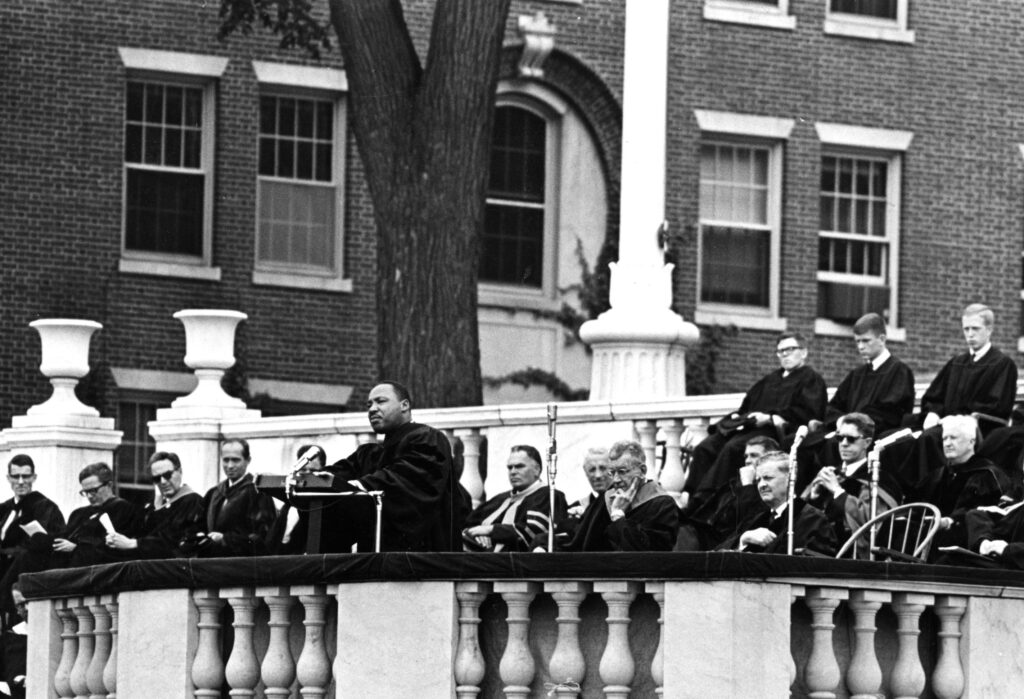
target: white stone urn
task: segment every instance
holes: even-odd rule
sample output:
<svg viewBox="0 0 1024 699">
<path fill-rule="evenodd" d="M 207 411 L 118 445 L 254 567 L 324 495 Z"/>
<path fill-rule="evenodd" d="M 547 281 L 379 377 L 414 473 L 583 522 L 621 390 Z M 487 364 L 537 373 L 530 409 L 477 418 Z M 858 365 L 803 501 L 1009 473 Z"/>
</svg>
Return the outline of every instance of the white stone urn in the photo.
<svg viewBox="0 0 1024 699">
<path fill-rule="evenodd" d="M 100 323 L 88 320 L 68 319 L 39 319 L 28 324 L 39 333 L 42 347 L 41 373 L 49 379 L 53 387 L 53 393 L 46 402 L 30 407 L 26 414 L 34 416 L 68 415 L 98 417 L 99 411 L 84 404 L 75 396 L 75 388 L 81 378 L 88 374 L 90 368 L 88 360 L 90 340 L 93 333 L 103 327 Z"/>
<path fill-rule="evenodd" d="M 177 399 L 172 404 L 172 408 L 192 407 L 245 408 L 244 402 L 227 394 L 220 383 L 225 371 L 235 364 L 234 347 L 235 334 L 238 323 L 246 319 L 247 315 L 239 311 L 214 309 L 187 309 L 175 313 L 173 317 L 181 321 L 184 326 L 186 337 L 186 353 L 184 359 L 185 364 L 193 370 L 199 382 L 191 394 Z"/>
</svg>

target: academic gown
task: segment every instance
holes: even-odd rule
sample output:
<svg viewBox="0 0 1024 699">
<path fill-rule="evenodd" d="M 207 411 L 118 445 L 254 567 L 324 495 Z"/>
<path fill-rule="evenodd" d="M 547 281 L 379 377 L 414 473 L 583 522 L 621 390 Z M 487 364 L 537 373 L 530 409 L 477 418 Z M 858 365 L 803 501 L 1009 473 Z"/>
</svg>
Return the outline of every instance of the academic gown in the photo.
<svg viewBox="0 0 1024 699">
<path fill-rule="evenodd" d="M 382 443 L 361 445 L 353 454 L 330 467 L 343 488 L 348 480 L 357 481 L 363 491 L 382 491 L 381 551 L 461 551 L 461 522 L 458 513 L 458 484 L 455 479 L 450 444 L 442 432 L 426 425 L 408 422 L 386 435 Z"/>
<path fill-rule="evenodd" d="M 140 536 L 136 538 L 138 544 L 136 549 L 123 552 L 126 558 L 150 559 L 173 558 L 181 555 L 180 545 L 182 541 L 192 537 L 199 531 L 205 529 L 205 516 L 204 497 L 189 490 L 166 504 L 162 500 L 158 506 L 149 503 L 144 510 L 144 522 Z"/>
<path fill-rule="evenodd" d="M 533 540 L 539 537 L 546 538 L 550 525 L 550 488 L 542 485 L 524 496 L 515 513 L 514 521 L 510 524 L 502 524 L 503 515 L 499 515 L 492 523 L 493 528 L 490 537 L 494 545 L 502 544 L 502 551 L 530 552 Z M 466 529 L 482 524 L 489 516 L 500 508 L 512 495 L 512 491 L 505 491 L 488 500 L 470 514 L 463 525 Z M 555 489 L 555 527 L 566 517 L 567 505 L 564 493 Z"/>
<path fill-rule="evenodd" d="M 965 526 L 965 517 L 968 511 L 981 506 L 998 505 L 1002 496 L 1013 488 L 1006 474 L 989 460 L 976 454 L 966 462 L 957 466 L 947 465 L 928 474 L 917 490 L 918 499 L 935 505 L 944 517 L 951 517 L 952 528 L 938 531 L 933 548 L 943 546 L 967 546 L 967 534 Z"/>
<path fill-rule="evenodd" d="M 113 497 L 98 506 L 90 505 L 76 509 L 70 514 L 65 530 L 52 538 L 63 538 L 76 544 L 76 548 L 69 554 L 54 552 L 51 561 L 51 567 L 73 567 L 115 562 L 120 556 L 106 545 L 106 530 L 100 520 L 102 514 L 107 514 L 115 531 L 129 537 L 137 536 L 142 523 L 142 511 L 134 504 L 118 497 Z"/>
<path fill-rule="evenodd" d="M 849 372 L 840 384 L 826 408 L 823 431 L 831 431 L 839 417 L 852 412 L 864 413 L 874 420 L 876 436 L 900 428 L 904 418 L 913 411 L 915 400 L 914 375 L 911 369 L 891 354 L 875 371 L 869 361 Z"/>
<path fill-rule="evenodd" d="M 985 512 L 976 509 L 968 511 L 965 516 L 965 525 L 967 533 L 968 544 L 971 551 L 978 552 L 983 540 L 1002 540 L 1009 543 L 999 556 L 993 556 L 992 560 L 1002 567 L 1024 571 L 1024 505 L 1016 508 L 1005 516 L 997 513 Z"/>
<path fill-rule="evenodd" d="M 0 574 L 7 569 L 13 557 L 20 555 L 28 548 L 48 553 L 52 540 L 42 533 L 29 537 L 21 527 L 33 521 L 37 522 L 51 535 L 64 529 L 65 519 L 58 506 L 51 500 L 41 493 L 34 491 L 27 494 L 17 502 L 12 498 L 0 503 L 0 528 L 14 512 L 14 518 L 0 541 Z"/>
<path fill-rule="evenodd" d="M 227 480 L 222 481 L 208 491 L 202 500 L 205 514 L 203 533 L 220 532 L 224 538 L 220 543 L 207 539 L 202 541 L 195 547 L 186 547 L 185 552 L 203 557 L 248 556 L 266 554 L 266 537 L 276 515 L 276 509 L 272 499 L 267 493 L 256 490 L 253 474 L 247 473 L 232 486 Z"/>
<path fill-rule="evenodd" d="M 589 552 L 602 551 L 671 551 L 677 537 L 679 511 L 674 499 L 653 481 L 646 481 L 638 490 L 633 504 L 618 521 L 612 523 L 604 497 L 596 497 L 584 513 L 574 535 L 564 550 Z"/>
<path fill-rule="evenodd" d="M 839 547 L 835 531 L 823 512 L 817 508 L 804 502 L 801 498 L 795 498 L 794 503 L 794 550 L 804 549 L 828 556 L 834 556 Z M 787 554 L 788 514 L 784 509 L 779 517 L 774 517 L 771 509 L 761 501 L 761 508 L 753 508 L 747 512 L 730 536 L 716 550 L 737 550 L 742 534 L 751 530 L 764 527 L 776 534 L 775 540 L 768 547 L 748 546 L 742 550 L 755 553 Z"/>
<path fill-rule="evenodd" d="M 837 479 L 843 490 L 841 494 L 835 495 L 823 486 L 817 496 L 809 497 L 809 488 L 801 495 L 807 502 L 823 511 L 833 527 L 840 542 L 844 542 L 861 526 L 871 518 L 871 498 L 870 475 L 866 460 L 849 474 L 843 475 L 837 471 Z M 880 473 L 876 516 L 897 506 L 900 500 L 898 488 L 893 480 Z M 865 548 L 863 552 L 865 557 L 869 554 Z"/>
<path fill-rule="evenodd" d="M 1004 419 L 1009 419 L 1015 402 L 1018 370 L 1014 361 L 992 345 L 989 350 L 975 363 L 969 353 L 962 353 L 949 360 L 936 376 L 922 397 L 920 414 L 922 418 L 931 412 L 944 416 L 978 412 Z M 995 426 L 992 422 L 980 421 L 983 432 Z"/>
</svg>

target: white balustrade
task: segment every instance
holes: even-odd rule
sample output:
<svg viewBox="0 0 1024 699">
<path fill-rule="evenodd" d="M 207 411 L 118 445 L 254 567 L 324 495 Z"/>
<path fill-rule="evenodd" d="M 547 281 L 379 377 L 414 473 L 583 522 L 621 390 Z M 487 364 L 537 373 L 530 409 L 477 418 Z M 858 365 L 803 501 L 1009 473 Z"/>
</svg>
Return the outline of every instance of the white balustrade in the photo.
<svg viewBox="0 0 1024 699">
<path fill-rule="evenodd" d="M 269 699 L 273 697 L 287 698 L 291 696 L 291 686 L 296 676 L 295 665 L 289 645 L 290 612 L 294 602 L 288 588 L 278 587 L 257 588 L 255 592 L 258 597 L 262 598 L 269 611 L 268 625 L 269 629 L 269 643 L 260 668 L 260 675 L 265 686 L 265 697 Z"/>
<path fill-rule="evenodd" d="M 646 457 L 647 469 L 647 473 L 652 475 L 657 472 L 656 454 L 657 440 L 657 426 L 655 420 L 634 420 L 634 430 L 637 436 L 637 440 L 643 448 Z"/>
<path fill-rule="evenodd" d="M 899 593 L 894 596 L 892 607 L 897 617 L 898 648 L 896 661 L 892 672 L 890 692 L 894 699 L 906 699 L 920 696 L 925 686 L 925 675 L 918 652 L 918 640 L 920 633 L 919 623 L 921 615 L 926 607 L 934 604 L 934 596 L 915 593 Z"/>
<path fill-rule="evenodd" d="M 118 641 L 118 622 L 119 604 L 115 595 L 106 595 L 101 598 L 110 616 L 110 633 L 111 645 L 109 658 L 103 673 L 103 680 L 107 690 L 106 699 L 116 699 L 117 687 Z"/>
<path fill-rule="evenodd" d="M 88 699 L 90 692 L 87 675 L 93 654 L 95 641 L 94 628 L 94 619 L 86 601 L 82 598 L 75 598 L 73 610 L 77 623 L 77 631 L 76 635 L 78 641 L 77 654 L 69 676 L 70 685 L 76 699 Z"/>
<path fill-rule="evenodd" d="M 506 648 L 499 664 L 499 675 L 504 684 L 504 692 L 508 699 L 528 699 L 535 672 L 535 664 L 528 642 L 530 621 L 529 607 L 540 587 L 537 583 L 527 582 L 495 582 L 494 591 L 502 595 L 508 610 L 507 615 L 508 637 Z"/>
<path fill-rule="evenodd" d="M 95 597 L 90 600 L 88 607 L 93 616 L 94 622 L 94 651 L 86 672 L 86 683 L 90 692 L 90 699 L 106 699 L 108 691 L 104 678 L 107 663 L 110 657 L 111 645 L 111 617 L 108 609 L 101 597 Z"/>
<path fill-rule="evenodd" d="M 846 683 L 852 699 L 875 699 L 882 691 L 882 673 L 875 650 L 876 622 L 877 613 L 883 604 L 891 601 L 891 594 L 883 591 L 869 590 L 851 590 L 848 604 L 853 614 L 854 647 L 846 678 Z"/>
<path fill-rule="evenodd" d="M 676 497 L 681 493 L 685 482 L 686 475 L 682 458 L 682 451 L 681 440 L 684 428 L 681 419 L 663 419 L 656 422 L 657 426 L 665 437 L 665 462 L 657 479 L 665 490 Z"/>
<path fill-rule="evenodd" d="M 479 642 L 479 609 L 490 590 L 490 584 L 479 582 L 463 582 L 456 585 L 456 596 L 459 606 L 459 638 L 454 667 L 454 675 L 456 682 L 456 694 L 459 699 L 473 699 L 479 695 L 481 683 L 485 675 L 486 668 Z"/>
<path fill-rule="evenodd" d="M 664 620 L 665 586 L 664 582 L 647 582 L 644 590 L 652 596 L 659 608 L 658 627 L 658 646 L 651 664 L 651 675 L 656 687 L 655 692 L 660 698 L 664 693 Z"/>
<path fill-rule="evenodd" d="M 197 648 L 191 671 L 196 698 L 221 698 L 221 689 L 224 682 L 224 666 L 220 650 L 219 640 L 221 628 L 219 617 L 224 603 L 215 590 L 196 590 L 192 598 L 198 610 L 197 626 L 198 630 Z"/>
<path fill-rule="evenodd" d="M 331 666 L 326 647 L 325 630 L 329 600 L 326 590 L 323 586 L 292 586 L 291 594 L 297 596 L 305 611 L 303 647 L 295 668 L 301 696 L 305 699 L 325 699 L 331 676 Z"/>
<path fill-rule="evenodd" d="M 560 699 L 573 699 L 579 695 L 573 687 L 582 684 L 586 668 L 579 638 L 579 607 L 591 588 L 589 583 L 554 581 L 544 583 L 544 590 L 551 595 L 558 607 L 556 644 L 549 663 L 549 674 L 554 687 L 554 696 Z"/>
<path fill-rule="evenodd" d="M 254 596 L 252 588 L 222 588 L 219 595 L 226 599 L 234 614 L 232 625 L 234 632 L 233 645 L 225 669 L 225 678 L 231 690 L 231 697 L 256 697 L 255 688 L 260 679 L 260 669 L 254 646 L 254 617 L 258 601 Z"/>
<path fill-rule="evenodd" d="M 70 682 L 70 674 L 77 657 L 78 645 L 77 629 L 78 623 L 70 599 L 60 600 L 55 610 L 61 625 L 60 637 L 61 641 L 61 650 L 60 659 L 54 674 L 53 685 L 59 699 L 69 699 L 75 695 Z"/>
<path fill-rule="evenodd" d="M 453 432 L 461 441 L 463 445 L 463 470 L 460 481 L 469 493 L 472 499 L 474 509 L 484 500 L 484 484 L 480 468 L 482 436 L 479 428 L 471 429 L 457 429 Z"/>
<path fill-rule="evenodd" d="M 834 613 L 839 604 L 848 594 L 846 590 L 831 588 L 812 588 L 807 590 L 804 600 L 812 615 L 812 647 L 805 672 L 805 681 L 810 691 L 809 696 L 813 699 L 834 699 L 841 677 L 832 642 L 832 632 L 835 627 Z"/>
<path fill-rule="evenodd" d="M 967 598 L 958 596 L 939 596 L 933 609 L 939 620 L 940 626 L 938 633 L 939 644 L 938 657 L 932 676 L 932 690 L 939 699 L 958 699 L 962 696 L 965 686 L 965 677 L 960 656 L 961 622 L 967 608 Z"/>
<path fill-rule="evenodd" d="M 639 582 L 600 581 L 594 583 L 594 591 L 602 596 L 607 606 L 608 640 L 599 665 L 600 676 L 605 685 L 604 689 L 607 699 L 628 699 L 635 672 L 635 663 L 629 646 L 628 629 L 630 618 L 629 610 L 632 603 L 640 589 Z"/>
</svg>

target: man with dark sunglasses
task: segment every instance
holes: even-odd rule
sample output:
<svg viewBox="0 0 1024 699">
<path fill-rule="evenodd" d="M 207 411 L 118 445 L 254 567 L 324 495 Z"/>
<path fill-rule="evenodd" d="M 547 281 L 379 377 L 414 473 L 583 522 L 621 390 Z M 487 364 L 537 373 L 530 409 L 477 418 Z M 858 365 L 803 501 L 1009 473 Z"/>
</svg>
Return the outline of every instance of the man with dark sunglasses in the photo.
<svg viewBox="0 0 1024 699">
<path fill-rule="evenodd" d="M 142 521 L 142 513 L 136 505 L 117 496 L 113 491 L 114 475 L 107 463 L 97 462 L 86 466 L 79 474 L 80 494 L 88 500 L 89 504 L 73 511 L 69 517 L 67 526 L 53 542 L 53 554 L 50 567 L 73 567 L 112 562 L 120 559 L 106 547 L 106 536 L 111 530 L 130 536 L 138 534 Z"/>
<path fill-rule="evenodd" d="M 119 532 L 107 534 L 106 545 L 118 551 L 126 558 L 170 558 L 180 556 L 179 544 L 203 528 L 205 513 L 202 496 L 183 483 L 180 458 L 173 452 L 157 451 L 149 460 L 149 466 L 155 488 L 155 501 L 144 508 L 144 522 L 140 536 L 133 538 Z"/>
</svg>

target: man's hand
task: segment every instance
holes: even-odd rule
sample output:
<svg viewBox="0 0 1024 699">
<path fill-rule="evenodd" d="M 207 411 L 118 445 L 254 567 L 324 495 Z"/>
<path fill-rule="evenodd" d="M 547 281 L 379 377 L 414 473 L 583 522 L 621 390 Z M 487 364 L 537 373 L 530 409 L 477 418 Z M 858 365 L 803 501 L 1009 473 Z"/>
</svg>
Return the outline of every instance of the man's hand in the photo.
<svg viewBox="0 0 1024 699">
<path fill-rule="evenodd" d="M 610 491 L 610 498 L 607 500 L 609 512 L 613 512 L 617 511 L 626 512 L 633 500 L 639 487 L 640 479 L 638 478 L 632 482 L 628 488 L 624 490 Z"/>
<path fill-rule="evenodd" d="M 224 539 L 223 533 L 219 532 L 209 532 L 206 536 L 207 539 L 215 543 L 222 543 Z"/>
<path fill-rule="evenodd" d="M 945 516 L 947 517 L 941 517 L 940 522 L 939 528 L 942 530 L 947 530 L 953 527 L 953 521 L 951 517 Z"/>
<path fill-rule="evenodd" d="M 739 478 L 742 485 L 750 485 L 754 483 L 755 473 L 755 466 L 742 466 L 739 470 Z"/>
<path fill-rule="evenodd" d="M 757 546 L 766 547 L 773 543 L 778 536 L 768 528 L 762 527 L 756 529 L 745 531 L 740 538 L 740 548 L 747 546 Z"/>
<path fill-rule="evenodd" d="M 490 536 L 493 532 L 493 525 L 488 524 L 484 525 L 479 525 L 465 529 L 465 533 L 469 536 L 474 537 Z"/>
<path fill-rule="evenodd" d="M 771 423 L 771 417 L 768 413 L 760 412 L 751 412 L 747 416 L 754 419 L 758 427 L 762 427 L 767 425 Z"/>
<path fill-rule="evenodd" d="M 105 542 L 108 547 L 120 550 L 130 550 L 135 549 L 139 546 L 137 540 L 132 538 L 127 537 L 120 533 L 107 534 Z"/>
<path fill-rule="evenodd" d="M 983 540 L 979 548 L 979 553 L 982 555 L 986 555 L 995 557 L 1002 555 L 1008 543 L 1006 540 Z"/>
<path fill-rule="evenodd" d="M 68 553 L 72 552 L 77 548 L 76 544 L 66 539 L 60 538 L 54 539 L 53 548 L 54 552 Z"/>
<path fill-rule="evenodd" d="M 821 469 L 812 483 L 824 488 L 831 492 L 835 496 L 839 496 L 844 492 L 842 487 L 839 483 L 834 467 L 826 466 Z"/>
</svg>

